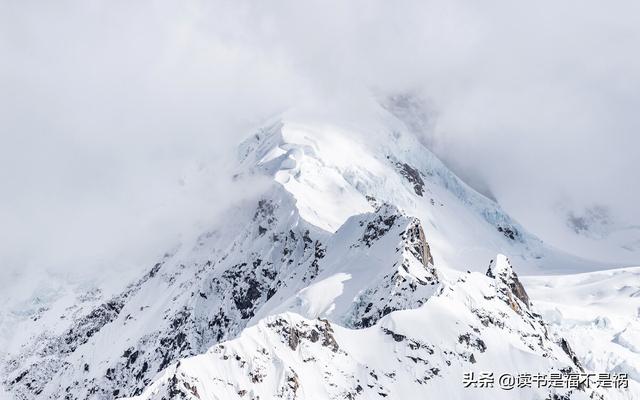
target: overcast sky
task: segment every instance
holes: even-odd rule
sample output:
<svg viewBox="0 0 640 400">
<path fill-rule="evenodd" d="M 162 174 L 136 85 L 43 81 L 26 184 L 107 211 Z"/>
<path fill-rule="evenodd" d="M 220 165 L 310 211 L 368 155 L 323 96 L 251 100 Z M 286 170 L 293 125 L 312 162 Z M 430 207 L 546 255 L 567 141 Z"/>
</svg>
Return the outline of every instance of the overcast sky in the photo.
<svg viewBox="0 0 640 400">
<path fill-rule="evenodd" d="M 227 186 L 221 176 L 234 143 L 264 119 L 298 104 L 338 102 L 360 96 L 411 92 L 422 98 L 432 120 L 425 138 L 442 158 L 470 182 L 490 192 L 526 226 L 553 242 L 558 203 L 579 211 L 597 204 L 607 206 L 620 224 L 639 224 L 640 118 L 640 3 L 633 1 L 500 2 L 496 1 L 232 1 L 0 1 L 0 279 L 15 270 L 80 271 L 94 267 L 128 268 L 151 260 L 162 247 L 213 218 L 223 198 L 228 204 L 245 193 L 221 196 Z"/>
</svg>

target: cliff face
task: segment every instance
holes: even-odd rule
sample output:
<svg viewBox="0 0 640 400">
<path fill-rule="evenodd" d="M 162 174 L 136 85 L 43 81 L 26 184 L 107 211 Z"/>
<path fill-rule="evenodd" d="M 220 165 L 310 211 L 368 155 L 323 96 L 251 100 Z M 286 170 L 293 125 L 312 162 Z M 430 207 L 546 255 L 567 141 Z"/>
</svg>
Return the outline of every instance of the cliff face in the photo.
<svg viewBox="0 0 640 400">
<path fill-rule="evenodd" d="M 530 305 L 530 301 L 526 291 L 512 267 L 508 258 L 503 255 L 498 255 L 495 260 L 491 260 L 490 265 L 486 273 L 488 277 L 498 280 L 506 287 L 505 294 L 510 297 L 514 296 L 518 299 L 529 309 Z M 514 307 L 518 306 L 512 301 Z"/>
</svg>

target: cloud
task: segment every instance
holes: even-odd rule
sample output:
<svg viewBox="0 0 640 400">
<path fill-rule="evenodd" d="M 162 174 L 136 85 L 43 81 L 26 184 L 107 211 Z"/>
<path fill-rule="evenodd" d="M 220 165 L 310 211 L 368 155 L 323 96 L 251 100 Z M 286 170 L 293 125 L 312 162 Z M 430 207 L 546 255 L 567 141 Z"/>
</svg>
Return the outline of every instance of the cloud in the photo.
<svg viewBox="0 0 640 400">
<path fill-rule="evenodd" d="M 74 271 L 94 268 L 91 264 L 125 269 L 152 259 L 165 243 L 203 223 L 203 215 L 216 215 L 212 198 L 225 190 L 220 171 L 237 141 L 265 118 L 294 105 L 347 103 L 363 95 L 413 92 L 424 98 L 433 119 L 424 135 L 435 151 L 463 176 L 486 189 L 536 233 L 553 238 L 554 207 L 560 200 L 580 208 L 603 203 L 622 221 L 637 223 L 638 183 L 638 101 L 640 70 L 636 48 L 640 38 L 639 7 L 636 2 L 538 2 L 526 5 L 492 1 L 404 1 L 396 4 L 382 1 L 325 2 L 151 1 L 98 1 L 0 2 L 0 11 L 0 107 L 0 171 L 1 189 L 0 269 Z M 210 175 L 194 173 L 194 190 L 181 190 L 180 180 L 203 164 Z"/>
<path fill-rule="evenodd" d="M 635 205 L 640 199 L 640 181 L 636 171 L 640 170 L 640 158 L 635 155 L 640 142 L 640 118 L 634 110 L 640 105 L 640 59 L 633 50 L 640 41 L 638 5 L 629 1 L 606 6 L 595 2 L 567 2 L 552 5 L 542 2 L 523 7 L 519 5 L 482 8 L 477 14 L 476 52 L 468 53 L 464 65 L 454 64 L 448 76 L 442 75 L 429 96 L 437 115 L 430 139 L 437 153 L 471 182 L 488 188 L 501 203 L 526 226 L 551 243 L 583 255 L 601 259 L 625 259 L 624 251 L 617 247 L 617 253 L 602 254 L 603 249 L 593 250 L 591 242 L 569 245 L 567 209 L 583 213 L 600 206 L 609 207 L 618 227 L 640 225 L 640 213 Z M 638 262 L 637 255 L 626 259 Z"/>
<path fill-rule="evenodd" d="M 0 51 L 5 62 L 0 67 L 0 130 L 3 144 L 0 149 L 0 179 L 2 183 L 0 215 L 0 275 L 48 272 L 75 275 L 104 268 L 122 272 L 145 267 L 183 235 L 200 228 L 226 206 L 252 192 L 246 187 L 235 193 L 229 191 L 230 164 L 235 144 L 263 118 L 283 109 L 299 87 L 280 58 L 262 57 L 257 49 L 228 36 L 225 30 L 210 32 L 202 27 L 196 4 L 177 6 L 150 2 L 137 5 L 121 2 L 69 2 L 56 5 L 2 2 Z M 9 278 L 0 280 L 9 285 Z"/>
</svg>

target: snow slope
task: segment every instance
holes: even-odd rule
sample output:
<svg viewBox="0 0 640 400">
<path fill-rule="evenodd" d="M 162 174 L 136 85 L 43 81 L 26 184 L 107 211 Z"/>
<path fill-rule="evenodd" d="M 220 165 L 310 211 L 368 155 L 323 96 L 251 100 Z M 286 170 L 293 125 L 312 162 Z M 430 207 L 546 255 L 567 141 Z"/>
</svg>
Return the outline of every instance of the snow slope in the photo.
<svg viewBox="0 0 640 400">
<path fill-rule="evenodd" d="M 524 282 L 543 317 L 550 325 L 553 331 L 569 340 L 584 366 L 592 371 L 614 371 L 628 374 L 631 379 L 640 382 L 640 267 L 561 276 L 538 276 L 525 278 Z"/>
</svg>

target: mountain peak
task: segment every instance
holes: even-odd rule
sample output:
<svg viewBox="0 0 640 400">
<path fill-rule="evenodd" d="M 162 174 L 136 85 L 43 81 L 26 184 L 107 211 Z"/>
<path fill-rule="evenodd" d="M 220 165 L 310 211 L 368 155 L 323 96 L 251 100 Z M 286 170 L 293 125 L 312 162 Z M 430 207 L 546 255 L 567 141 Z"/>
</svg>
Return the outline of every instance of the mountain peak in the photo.
<svg viewBox="0 0 640 400">
<path fill-rule="evenodd" d="M 337 398 L 367 392 L 367 398 L 381 393 L 407 396 L 434 381 L 452 384 L 463 367 L 482 361 L 488 345 L 496 355 L 513 354 L 513 369 L 532 361 L 543 370 L 568 366 L 563 350 L 547 338 L 543 320 L 531 312 L 529 298 L 505 254 L 509 254 L 521 269 L 530 271 L 572 259 L 545 246 L 503 211 L 498 204 L 476 192 L 452 173 L 395 116 L 380 108 L 368 114 L 366 123 L 355 117 L 321 121 L 316 118 L 288 116 L 266 125 L 240 144 L 238 169 L 232 184 L 242 185 L 245 176 L 260 175 L 272 181 L 262 193 L 235 206 L 194 241 L 166 255 L 139 279 L 108 300 L 93 296 L 91 301 L 72 305 L 73 315 L 67 318 L 65 307 L 41 312 L 59 324 L 59 330 L 35 334 L 4 366 L 6 386 L 23 399 L 67 397 L 77 399 L 142 395 L 145 400 L 177 395 L 176 388 L 188 398 L 223 390 L 201 382 L 213 382 L 208 367 L 214 367 L 216 378 L 238 383 L 226 398 L 241 398 L 251 392 L 242 376 L 253 376 L 256 396 L 268 398 L 274 389 L 285 398 L 316 388 Z M 364 357 L 357 342 L 374 343 L 387 351 L 384 363 Z M 351 370 L 319 382 L 316 375 L 335 370 L 347 364 Z M 420 375 L 409 381 L 404 369 L 420 365 Z M 193 355 L 207 365 L 183 370 Z M 266 371 L 272 363 L 285 367 L 274 376 Z M 392 344 L 397 342 L 403 358 L 397 364 Z M 508 333 L 510 347 L 492 339 Z M 499 252 L 485 277 L 484 265 Z M 255 354 L 263 354 L 259 365 L 250 361 Z M 404 318 L 409 314 L 425 335 Z M 444 326 L 442 333 L 428 326 Z M 358 376 L 362 383 L 348 386 Z M 512 347 L 523 353 L 512 354 Z"/>
</svg>

